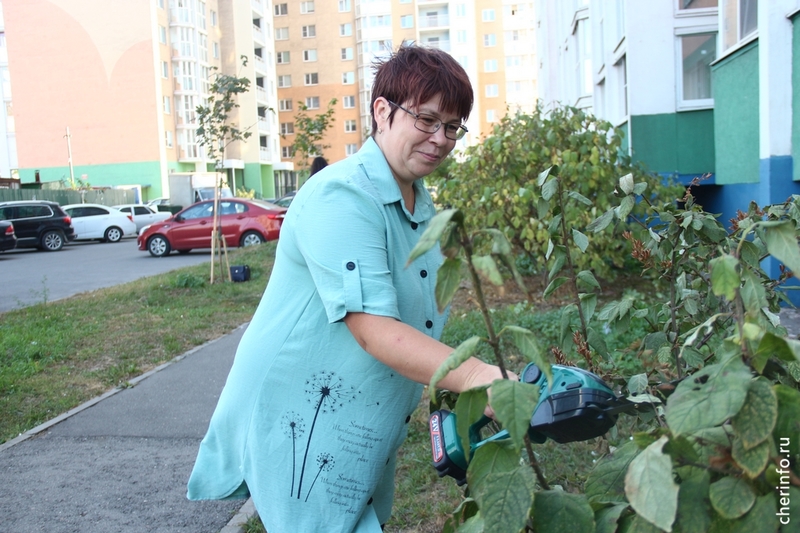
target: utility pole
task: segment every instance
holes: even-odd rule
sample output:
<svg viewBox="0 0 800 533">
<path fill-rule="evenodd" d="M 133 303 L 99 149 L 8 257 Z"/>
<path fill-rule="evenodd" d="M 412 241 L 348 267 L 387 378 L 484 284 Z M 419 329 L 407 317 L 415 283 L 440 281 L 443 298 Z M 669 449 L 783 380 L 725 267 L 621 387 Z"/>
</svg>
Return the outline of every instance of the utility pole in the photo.
<svg viewBox="0 0 800 533">
<path fill-rule="evenodd" d="M 71 136 L 69 131 L 69 127 L 67 125 L 66 130 L 66 135 L 64 136 L 67 140 L 68 156 L 68 161 L 70 173 L 70 183 L 72 188 L 75 189 L 74 172 L 73 167 L 71 147 Z"/>
</svg>

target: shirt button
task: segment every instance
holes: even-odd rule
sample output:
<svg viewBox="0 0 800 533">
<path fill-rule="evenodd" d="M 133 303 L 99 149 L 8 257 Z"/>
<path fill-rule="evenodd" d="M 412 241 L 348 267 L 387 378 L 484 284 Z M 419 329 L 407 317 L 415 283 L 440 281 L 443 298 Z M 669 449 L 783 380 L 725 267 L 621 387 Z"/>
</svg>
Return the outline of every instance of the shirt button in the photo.
<svg viewBox="0 0 800 533">
<path fill-rule="evenodd" d="M 411 222 L 411 228 L 412 230 L 416 230 L 418 228 L 418 224 L 414 222 Z"/>
<path fill-rule="evenodd" d="M 412 416 L 408 415 L 405 420 L 405 423 L 409 423 L 409 422 L 411 418 L 411 417 Z"/>
<path fill-rule="evenodd" d="M 420 271 L 420 275 L 422 278 L 426 278 L 428 274 L 426 270 L 422 270 Z"/>
<path fill-rule="evenodd" d="M 354 262 L 348 262 L 346 265 L 347 270 L 352 271 L 355 269 L 355 265 Z"/>
<path fill-rule="evenodd" d="M 373 498 L 372 497 L 368 500 L 367 505 L 371 505 L 373 501 Z"/>
<path fill-rule="evenodd" d="M 428 328 L 432 328 L 433 326 L 433 322 L 431 320 L 427 320 L 425 324 L 426 327 Z"/>
</svg>

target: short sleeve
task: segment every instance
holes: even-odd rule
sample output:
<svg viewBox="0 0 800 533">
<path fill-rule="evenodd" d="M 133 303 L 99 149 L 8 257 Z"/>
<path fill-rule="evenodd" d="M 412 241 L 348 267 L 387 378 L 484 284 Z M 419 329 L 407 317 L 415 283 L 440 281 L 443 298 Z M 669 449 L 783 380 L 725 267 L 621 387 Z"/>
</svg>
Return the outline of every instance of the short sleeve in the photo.
<svg viewBox="0 0 800 533">
<path fill-rule="evenodd" d="M 362 312 L 399 319 L 396 289 L 393 284 L 389 266 L 386 222 L 382 204 L 364 188 L 364 184 L 352 179 L 318 182 L 309 193 L 295 200 L 284 223 L 290 226 L 298 249 L 306 264 L 325 309 L 329 322 L 341 321 L 348 312 Z"/>
</svg>

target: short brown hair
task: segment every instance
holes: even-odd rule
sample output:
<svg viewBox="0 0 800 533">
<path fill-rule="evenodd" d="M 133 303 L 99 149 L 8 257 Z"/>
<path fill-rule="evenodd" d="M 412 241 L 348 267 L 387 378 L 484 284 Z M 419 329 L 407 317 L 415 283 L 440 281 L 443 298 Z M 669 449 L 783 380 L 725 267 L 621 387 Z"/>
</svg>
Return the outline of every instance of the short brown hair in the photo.
<svg viewBox="0 0 800 533">
<path fill-rule="evenodd" d="M 377 130 L 377 122 L 374 116 L 374 104 L 377 98 L 381 97 L 400 105 L 406 104 L 414 107 L 426 102 L 438 95 L 441 96 L 441 111 L 458 115 L 463 121 L 467 119 L 473 104 L 473 91 L 467 74 L 463 68 L 452 56 L 438 49 L 404 44 L 387 58 L 379 59 L 373 64 L 374 76 L 370 109 L 372 117 L 372 136 Z M 390 125 L 397 109 L 393 108 L 389 116 Z"/>
</svg>

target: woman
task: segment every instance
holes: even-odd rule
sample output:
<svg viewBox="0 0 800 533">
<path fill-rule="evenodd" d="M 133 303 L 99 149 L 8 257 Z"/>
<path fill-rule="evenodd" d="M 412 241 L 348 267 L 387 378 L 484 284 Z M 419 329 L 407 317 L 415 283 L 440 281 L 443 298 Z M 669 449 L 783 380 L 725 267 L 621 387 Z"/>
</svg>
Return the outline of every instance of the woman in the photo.
<svg viewBox="0 0 800 533">
<path fill-rule="evenodd" d="M 420 179 L 433 172 L 467 130 L 462 126 L 474 99 L 467 75 L 451 56 L 433 49 L 403 47 L 377 67 L 372 93 L 372 135 L 357 154 L 322 170 L 299 191 L 284 221 L 269 286 L 238 348 L 235 361 L 203 442 L 189 484 L 189 499 L 218 499 L 251 495 L 268 533 L 379 532 L 392 511 L 395 453 L 405 437 L 407 424 L 420 399 L 422 388 L 453 349 L 437 341 L 447 318 L 438 313 L 433 295 L 437 270 L 443 259 L 436 246 L 405 269 L 407 257 L 435 213 L 433 203 Z M 501 378 L 499 369 L 473 358 L 446 376 L 439 385 L 457 393 Z"/>
<path fill-rule="evenodd" d="M 316 156 L 312 161 L 310 169 L 310 173 L 309 177 L 313 176 L 328 165 L 327 160 L 321 156 Z"/>
</svg>

